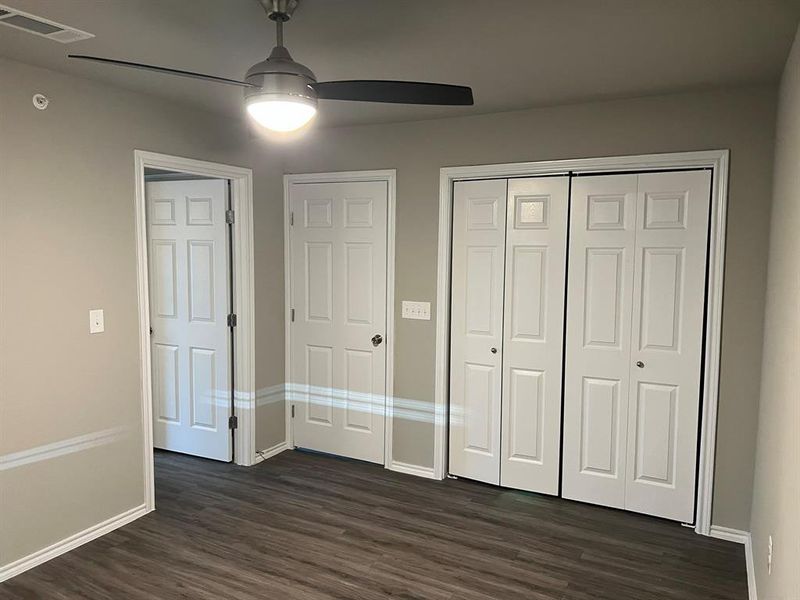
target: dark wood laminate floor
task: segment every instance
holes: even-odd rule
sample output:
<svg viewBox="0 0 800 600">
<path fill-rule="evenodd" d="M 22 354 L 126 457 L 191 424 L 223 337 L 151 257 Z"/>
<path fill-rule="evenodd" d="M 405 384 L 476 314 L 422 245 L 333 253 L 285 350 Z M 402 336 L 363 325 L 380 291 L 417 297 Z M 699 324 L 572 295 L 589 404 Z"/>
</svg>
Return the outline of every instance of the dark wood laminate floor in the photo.
<svg viewBox="0 0 800 600">
<path fill-rule="evenodd" d="M 678 524 L 544 496 L 500 489 L 462 480 L 438 482 L 390 472 L 377 466 L 300 452 L 286 452 L 249 469 L 159 451 L 156 457 L 157 512 L 0 585 L 0 598 L 191 599 L 369 599 L 390 598 L 443 600 L 530 599 L 588 600 L 746 599 L 747 591 L 744 553 L 740 545 L 698 536 Z"/>
</svg>

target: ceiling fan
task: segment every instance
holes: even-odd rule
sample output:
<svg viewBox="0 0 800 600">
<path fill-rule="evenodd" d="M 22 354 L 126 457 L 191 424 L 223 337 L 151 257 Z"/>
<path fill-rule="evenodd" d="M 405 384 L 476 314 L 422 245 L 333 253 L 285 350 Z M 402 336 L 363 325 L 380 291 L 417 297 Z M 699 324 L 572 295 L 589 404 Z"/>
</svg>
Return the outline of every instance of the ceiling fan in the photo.
<svg viewBox="0 0 800 600">
<path fill-rule="evenodd" d="M 272 131 L 285 132 L 296 130 L 308 123 L 316 115 L 318 99 L 430 105 L 473 105 L 472 91 L 470 87 L 435 83 L 385 80 L 355 80 L 318 82 L 313 72 L 305 66 L 294 61 L 283 43 L 283 24 L 289 20 L 297 7 L 299 0 L 257 0 L 264 8 L 269 19 L 275 21 L 277 32 L 277 44 L 266 59 L 250 67 L 242 81 L 170 68 L 86 55 L 69 55 L 69 58 L 91 61 L 232 85 L 244 88 L 244 99 L 247 112 L 259 123 Z"/>
</svg>

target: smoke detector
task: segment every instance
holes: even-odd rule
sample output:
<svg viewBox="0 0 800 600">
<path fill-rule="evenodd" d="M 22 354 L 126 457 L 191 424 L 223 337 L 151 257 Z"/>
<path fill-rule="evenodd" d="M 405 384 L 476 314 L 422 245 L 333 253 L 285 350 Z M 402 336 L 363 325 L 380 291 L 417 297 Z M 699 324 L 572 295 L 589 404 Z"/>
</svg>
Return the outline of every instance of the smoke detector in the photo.
<svg viewBox="0 0 800 600">
<path fill-rule="evenodd" d="M 0 4 L 0 25 L 5 25 L 52 40 L 62 43 L 70 43 L 95 37 L 93 34 L 47 19 Z"/>
<path fill-rule="evenodd" d="M 48 107 L 49 103 L 49 99 L 44 94 L 38 93 L 32 97 L 32 102 L 35 107 L 39 110 L 44 110 Z"/>
</svg>

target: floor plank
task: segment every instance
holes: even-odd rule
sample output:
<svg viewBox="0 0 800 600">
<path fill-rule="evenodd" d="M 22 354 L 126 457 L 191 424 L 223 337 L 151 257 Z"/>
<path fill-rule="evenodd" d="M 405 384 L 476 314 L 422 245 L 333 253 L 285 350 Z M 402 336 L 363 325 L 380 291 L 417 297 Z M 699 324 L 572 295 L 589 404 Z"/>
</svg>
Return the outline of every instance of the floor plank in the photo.
<svg viewBox="0 0 800 600">
<path fill-rule="evenodd" d="M 746 600 L 747 588 L 743 548 L 733 543 L 702 537 L 676 523 L 539 495 L 502 489 L 463 480 L 432 481 L 391 472 L 378 466 L 304 452 L 285 452 L 254 467 L 246 468 L 165 452 L 156 452 L 156 512 L 0 585 L 0 599 L 242 599 L 265 598 L 307 600 L 328 599 L 369 600 L 383 598 L 446 600 L 530 599 L 553 600 Z"/>
</svg>

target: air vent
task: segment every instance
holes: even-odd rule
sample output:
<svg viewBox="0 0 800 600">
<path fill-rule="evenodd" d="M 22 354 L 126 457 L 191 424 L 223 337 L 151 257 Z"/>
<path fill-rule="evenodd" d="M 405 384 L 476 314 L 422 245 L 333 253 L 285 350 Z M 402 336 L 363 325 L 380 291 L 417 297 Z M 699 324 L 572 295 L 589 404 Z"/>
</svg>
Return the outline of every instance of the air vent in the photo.
<svg viewBox="0 0 800 600">
<path fill-rule="evenodd" d="M 83 31 L 40 17 L 0 4 L 0 25 L 5 25 L 62 43 L 69 43 L 95 37 L 93 34 Z"/>
</svg>

